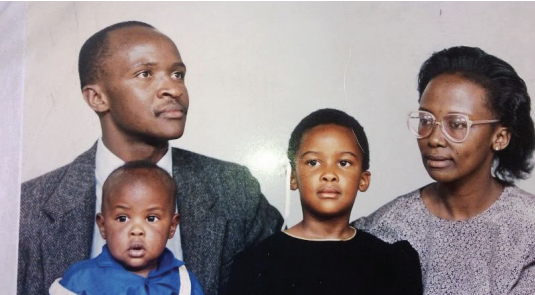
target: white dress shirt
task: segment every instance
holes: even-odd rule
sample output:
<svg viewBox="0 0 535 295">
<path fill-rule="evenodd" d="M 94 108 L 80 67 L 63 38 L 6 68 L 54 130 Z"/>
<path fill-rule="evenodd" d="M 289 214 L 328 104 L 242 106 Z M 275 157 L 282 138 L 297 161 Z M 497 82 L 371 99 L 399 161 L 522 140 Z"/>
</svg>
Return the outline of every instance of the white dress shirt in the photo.
<svg viewBox="0 0 535 295">
<path fill-rule="evenodd" d="M 102 188 L 105 181 L 109 175 L 117 168 L 126 163 L 110 151 L 104 144 L 100 137 L 97 144 L 95 173 L 96 181 L 96 213 L 101 212 L 102 198 Z M 167 246 L 173 253 L 178 260 L 183 260 L 183 256 L 180 237 L 180 229 L 179 225 L 173 238 L 167 241 Z M 91 259 L 97 256 L 102 252 L 102 247 L 106 242 L 101 236 L 95 221 L 92 244 Z M 172 177 L 172 152 L 170 144 L 168 150 L 164 156 L 160 160 L 157 165 L 168 172 Z"/>
</svg>

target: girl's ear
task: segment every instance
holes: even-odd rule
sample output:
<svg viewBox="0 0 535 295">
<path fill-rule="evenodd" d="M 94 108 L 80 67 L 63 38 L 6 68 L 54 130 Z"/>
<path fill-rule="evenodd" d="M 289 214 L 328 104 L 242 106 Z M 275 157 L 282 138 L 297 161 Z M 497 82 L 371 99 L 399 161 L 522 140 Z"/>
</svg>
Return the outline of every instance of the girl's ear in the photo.
<svg viewBox="0 0 535 295">
<path fill-rule="evenodd" d="M 99 229 L 101 235 L 104 240 L 106 240 L 106 235 L 105 228 L 104 223 L 105 225 L 104 216 L 103 217 L 102 213 L 98 213 L 96 217 L 96 222 Z"/>
<path fill-rule="evenodd" d="M 496 151 L 499 151 L 505 149 L 508 145 L 510 141 L 511 137 L 511 133 L 507 127 L 500 126 L 496 131 L 493 140 L 493 144 L 492 148 Z"/>
<path fill-rule="evenodd" d="M 168 239 L 172 239 L 175 234 L 178 226 L 180 218 L 179 214 L 175 213 L 172 218 L 171 223 L 169 234 L 169 235 Z"/>
<path fill-rule="evenodd" d="M 84 99 L 91 109 L 92 109 L 97 113 L 101 113 L 106 112 L 109 108 L 109 101 L 101 86 L 97 84 L 91 84 L 83 87 L 82 92 Z"/>
<path fill-rule="evenodd" d="M 371 180 L 371 172 L 367 171 L 365 171 L 361 173 L 359 181 L 359 191 L 361 192 L 365 192 L 368 188 L 370 184 Z"/>
<path fill-rule="evenodd" d="M 290 181 L 290 186 L 291 190 L 297 190 L 298 188 L 298 184 L 296 175 L 296 171 L 292 169 Z"/>
</svg>

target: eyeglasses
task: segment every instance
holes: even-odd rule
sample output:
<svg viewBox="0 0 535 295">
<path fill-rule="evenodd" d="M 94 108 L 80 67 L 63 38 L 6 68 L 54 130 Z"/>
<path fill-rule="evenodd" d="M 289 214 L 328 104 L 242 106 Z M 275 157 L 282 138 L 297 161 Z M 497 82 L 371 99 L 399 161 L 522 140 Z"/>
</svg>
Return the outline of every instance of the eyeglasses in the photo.
<svg viewBox="0 0 535 295">
<path fill-rule="evenodd" d="M 470 120 L 468 116 L 464 114 L 449 114 L 443 117 L 442 121 L 439 123 L 434 115 L 426 111 L 416 111 L 408 114 L 407 123 L 411 132 L 419 139 L 427 137 L 433 132 L 435 125 L 440 125 L 442 134 L 449 140 L 456 143 L 461 143 L 467 139 L 471 125 L 495 123 L 500 121 L 498 120 L 482 120 L 474 121 Z"/>
</svg>

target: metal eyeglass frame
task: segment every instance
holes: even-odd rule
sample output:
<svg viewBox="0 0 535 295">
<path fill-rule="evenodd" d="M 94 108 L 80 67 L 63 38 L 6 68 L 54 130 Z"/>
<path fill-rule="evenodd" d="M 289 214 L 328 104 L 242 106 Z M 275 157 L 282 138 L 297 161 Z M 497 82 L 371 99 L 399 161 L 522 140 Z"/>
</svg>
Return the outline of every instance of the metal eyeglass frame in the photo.
<svg viewBox="0 0 535 295">
<path fill-rule="evenodd" d="M 431 113 L 426 111 L 411 111 L 407 116 L 407 126 L 410 131 L 419 139 L 425 138 L 431 135 L 436 125 L 439 125 L 442 133 L 445 137 L 452 142 L 456 143 L 460 143 L 465 141 L 469 134 L 471 129 L 472 125 L 486 124 L 495 123 L 501 121 L 496 119 L 488 120 L 477 120 L 473 121 L 465 114 L 458 113 L 454 113 L 446 115 L 446 117 L 451 116 L 459 116 L 464 118 L 468 124 L 466 134 L 464 138 L 460 140 L 454 139 L 446 130 L 443 124 L 437 120 L 435 116 Z M 416 114 L 423 113 L 430 116 L 433 119 L 432 124 L 433 126 L 428 134 L 422 136 L 415 130 L 411 126 L 410 119 L 415 117 L 410 116 Z"/>
</svg>

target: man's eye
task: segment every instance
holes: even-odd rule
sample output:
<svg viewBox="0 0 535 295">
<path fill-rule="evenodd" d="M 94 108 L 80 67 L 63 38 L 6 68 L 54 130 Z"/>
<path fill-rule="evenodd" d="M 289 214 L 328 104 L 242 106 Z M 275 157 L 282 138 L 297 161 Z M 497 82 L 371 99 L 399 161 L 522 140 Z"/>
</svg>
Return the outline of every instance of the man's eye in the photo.
<svg viewBox="0 0 535 295">
<path fill-rule="evenodd" d="M 117 220 L 120 222 L 124 222 L 128 221 L 128 217 L 126 216 L 121 216 L 117 217 Z"/>
<path fill-rule="evenodd" d="M 174 72 L 173 74 L 172 72 L 172 77 L 175 79 L 180 80 L 184 78 L 184 73 L 180 72 Z"/>
<path fill-rule="evenodd" d="M 159 220 L 160 219 L 156 216 L 148 216 L 147 219 L 148 222 L 154 222 Z"/>
<path fill-rule="evenodd" d="M 341 167 L 346 167 L 351 165 L 351 163 L 349 161 L 345 160 L 341 160 L 339 163 Z"/>
<path fill-rule="evenodd" d="M 137 77 L 144 78 L 149 78 L 151 75 L 152 74 L 148 71 L 143 71 L 139 73 L 138 72 Z"/>
</svg>

